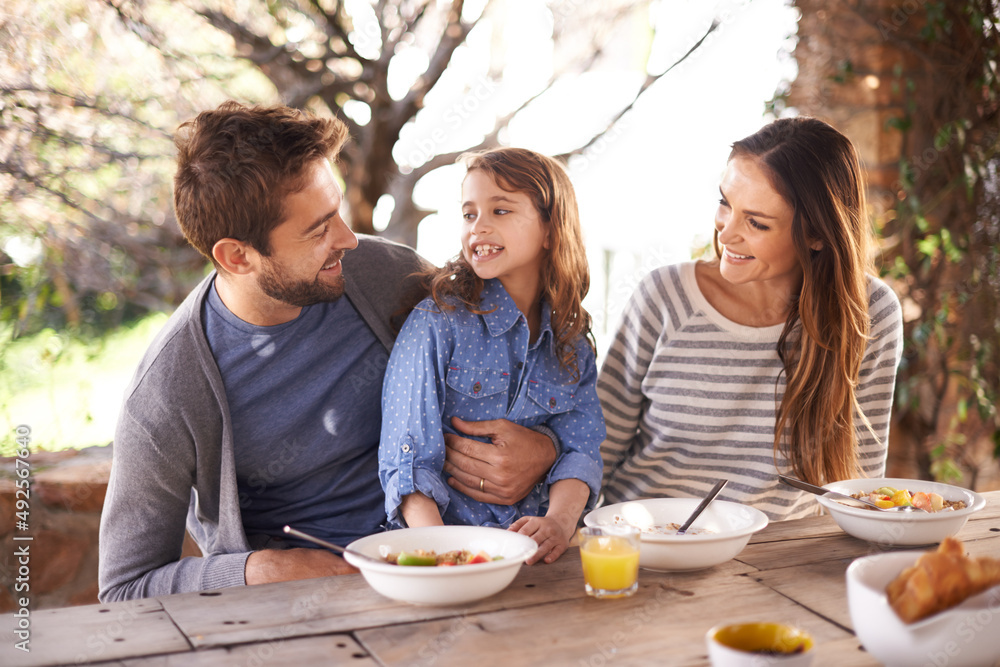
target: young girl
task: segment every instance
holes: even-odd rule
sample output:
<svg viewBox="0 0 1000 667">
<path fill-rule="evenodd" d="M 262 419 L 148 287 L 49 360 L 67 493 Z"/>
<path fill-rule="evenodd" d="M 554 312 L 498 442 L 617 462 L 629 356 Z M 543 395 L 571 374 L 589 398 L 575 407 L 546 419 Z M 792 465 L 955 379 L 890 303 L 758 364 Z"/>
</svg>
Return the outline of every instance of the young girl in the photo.
<svg viewBox="0 0 1000 667">
<path fill-rule="evenodd" d="M 418 305 L 406 321 L 390 357 L 383 388 L 383 419 L 379 454 L 380 472 L 390 524 L 412 526 L 463 524 L 499 526 L 531 536 L 540 546 L 532 561 L 552 562 L 565 551 L 582 513 L 599 495 L 601 476 L 599 446 L 606 433 L 596 389 L 595 351 L 589 340 L 591 318 L 581 305 L 590 283 L 574 191 L 565 170 L 552 159 L 524 149 L 501 148 L 467 157 L 462 193 L 462 251 L 455 259 L 430 275 L 430 296 Z M 506 419 L 526 427 L 545 426 L 557 436 L 560 454 L 546 478 L 515 506 L 481 503 L 449 487 L 441 475 L 445 459 L 444 432 L 455 433 L 452 418 L 474 421 Z"/>
</svg>

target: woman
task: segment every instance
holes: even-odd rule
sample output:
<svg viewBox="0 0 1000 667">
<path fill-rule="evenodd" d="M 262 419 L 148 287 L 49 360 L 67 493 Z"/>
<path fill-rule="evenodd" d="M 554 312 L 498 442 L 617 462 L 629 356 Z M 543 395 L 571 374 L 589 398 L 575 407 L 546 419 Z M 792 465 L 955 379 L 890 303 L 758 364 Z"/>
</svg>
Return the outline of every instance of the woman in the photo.
<svg viewBox="0 0 1000 667">
<path fill-rule="evenodd" d="M 773 519 L 799 518 L 815 511 L 815 500 L 778 482 L 777 473 L 791 474 L 816 484 L 884 472 L 895 373 L 903 346 L 899 299 L 873 274 L 870 226 L 867 217 L 864 179 L 854 147 L 847 138 L 822 121 L 809 118 L 780 119 L 734 144 L 723 180 L 715 227 L 716 260 L 663 267 L 646 276 L 631 299 L 600 374 L 598 388 L 609 431 L 602 448 L 606 503 L 642 497 L 703 495 L 720 477 L 730 480 L 722 497 L 756 506 Z"/>
</svg>

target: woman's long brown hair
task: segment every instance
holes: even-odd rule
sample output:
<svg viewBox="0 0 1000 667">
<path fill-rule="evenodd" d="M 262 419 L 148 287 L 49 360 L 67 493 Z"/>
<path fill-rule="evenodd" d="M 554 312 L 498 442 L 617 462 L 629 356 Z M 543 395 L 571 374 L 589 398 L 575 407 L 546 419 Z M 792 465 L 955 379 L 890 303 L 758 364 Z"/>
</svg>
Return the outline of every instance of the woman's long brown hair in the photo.
<svg viewBox="0 0 1000 667">
<path fill-rule="evenodd" d="M 468 171 L 478 169 L 491 176 L 500 188 L 509 192 L 522 192 L 529 197 L 549 234 L 550 247 L 542 264 L 542 299 L 550 304 L 555 347 L 561 365 L 576 380 L 580 379 L 574 344 L 578 336 L 585 336 L 593 349 L 591 318 L 581 303 L 589 290 L 589 266 L 586 257 L 575 194 L 570 179 L 561 164 L 553 159 L 526 149 L 505 147 L 461 156 Z M 484 284 L 461 254 L 440 268 L 430 271 L 427 276 L 430 293 L 439 308 L 452 309 L 444 298 L 454 296 L 473 312 L 481 313 L 480 296 Z"/>
<path fill-rule="evenodd" d="M 794 244 L 804 274 L 800 296 L 793 301 L 777 346 L 786 377 L 786 388 L 776 417 L 774 453 L 785 455 L 797 476 L 816 485 L 863 475 L 858 460 L 858 421 L 874 435 L 871 424 L 860 408 L 856 394 L 860 370 L 869 338 L 868 277 L 873 272 L 871 228 L 867 216 L 864 175 L 856 152 L 849 139 L 829 125 L 813 118 L 781 118 L 733 145 L 730 157 L 754 158 L 770 177 L 772 185 L 794 208 L 792 231 Z"/>
</svg>

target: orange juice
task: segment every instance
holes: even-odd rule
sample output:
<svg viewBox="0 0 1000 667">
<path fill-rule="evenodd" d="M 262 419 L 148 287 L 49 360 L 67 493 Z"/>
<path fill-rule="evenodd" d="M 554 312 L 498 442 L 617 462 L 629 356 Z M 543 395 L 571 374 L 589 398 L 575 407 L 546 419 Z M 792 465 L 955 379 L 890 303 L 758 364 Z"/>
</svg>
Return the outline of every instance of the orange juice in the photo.
<svg viewBox="0 0 1000 667">
<path fill-rule="evenodd" d="M 626 537 L 605 535 L 586 538 L 581 541 L 580 553 L 584 577 L 588 592 L 603 597 L 619 597 L 633 593 L 636 587 L 639 562 L 639 550 L 635 540 Z"/>
</svg>

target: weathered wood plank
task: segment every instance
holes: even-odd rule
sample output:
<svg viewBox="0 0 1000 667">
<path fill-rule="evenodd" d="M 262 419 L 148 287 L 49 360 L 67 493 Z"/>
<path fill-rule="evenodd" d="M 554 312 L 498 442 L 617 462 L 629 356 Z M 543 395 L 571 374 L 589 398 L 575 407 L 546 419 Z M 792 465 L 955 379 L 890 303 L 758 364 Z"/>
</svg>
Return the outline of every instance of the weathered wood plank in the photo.
<svg viewBox="0 0 1000 667">
<path fill-rule="evenodd" d="M 103 667 L 114 665 L 124 667 L 269 667 L 275 665 L 350 665 L 354 667 L 374 667 L 378 664 L 351 635 L 334 634 L 330 635 L 264 642 L 178 654 L 131 659 L 120 662 L 103 664 Z"/>
<path fill-rule="evenodd" d="M 523 566 L 512 584 L 499 594 L 469 605 L 445 607 L 421 607 L 393 601 L 374 592 L 359 574 L 245 588 L 226 589 L 199 595 L 167 596 L 160 599 L 168 614 L 197 649 L 239 643 L 339 632 L 397 624 L 463 616 L 468 614 L 526 607 L 584 596 L 578 548 L 571 548 L 556 563 L 548 565 Z M 736 560 L 700 572 L 678 575 L 641 570 L 640 580 L 668 581 L 674 578 L 725 579 L 754 569 Z"/>
<path fill-rule="evenodd" d="M 780 541 L 805 539 L 838 535 L 844 533 L 831 517 L 824 514 L 802 519 L 772 522 L 764 529 L 751 537 L 750 544 L 755 544 Z"/>
<path fill-rule="evenodd" d="M 705 665 L 708 657 L 704 637 L 713 624 L 770 620 L 792 623 L 809 631 L 817 642 L 817 665 L 878 664 L 859 651 L 854 636 L 747 576 L 713 578 L 710 586 L 699 585 L 698 578 L 686 575 L 666 581 L 646 581 L 634 597 L 622 600 L 599 600 L 586 597 L 522 609 L 515 613 L 496 612 L 472 613 L 464 616 L 355 632 L 362 644 L 385 665 L 469 665 L 490 656 L 503 656 L 505 663 L 522 666 L 559 664 L 572 665 L 639 665 L 662 664 L 667 658 L 670 665 Z"/>
<path fill-rule="evenodd" d="M 903 550 L 857 539 L 842 532 L 837 536 L 819 537 L 762 542 L 748 545 L 737 559 L 758 569 L 765 570 L 824 561 L 851 559 L 885 552 Z M 1000 516 L 994 519 L 986 518 L 970 520 L 955 537 L 967 544 L 968 551 L 977 555 L 1000 555 Z M 919 550 L 925 547 L 904 547 Z"/>
<path fill-rule="evenodd" d="M 845 574 L 852 559 L 830 560 L 791 567 L 768 570 L 749 576 L 830 620 L 848 629 L 853 629 L 849 615 Z"/>
<path fill-rule="evenodd" d="M 158 600 L 149 599 L 104 605 L 92 605 L 31 612 L 31 627 L 30 654 L 14 648 L 12 641 L 8 640 L 0 644 L 0 664 L 26 666 L 68 664 L 117 659 L 125 657 L 190 651 L 190 645 L 165 612 Z"/>
</svg>

